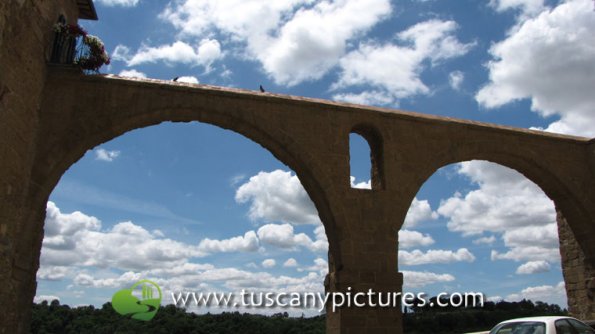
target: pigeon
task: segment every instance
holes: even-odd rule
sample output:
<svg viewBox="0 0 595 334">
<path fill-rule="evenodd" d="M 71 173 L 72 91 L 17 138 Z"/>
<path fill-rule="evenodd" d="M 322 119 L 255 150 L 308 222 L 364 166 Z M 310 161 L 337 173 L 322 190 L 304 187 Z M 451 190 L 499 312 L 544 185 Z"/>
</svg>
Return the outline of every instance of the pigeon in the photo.
<svg viewBox="0 0 595 334">
<path fill-rule="evenodd" d="M 178 77 L 176 77 L 171 81 L 178 82 L 176 81 L 180 78 Z"/>
<path fill-rule="evenodd" d="M 261 92 L 263 93 L 266 92 L 262 85 L 259 86 Z"/>
</svg>

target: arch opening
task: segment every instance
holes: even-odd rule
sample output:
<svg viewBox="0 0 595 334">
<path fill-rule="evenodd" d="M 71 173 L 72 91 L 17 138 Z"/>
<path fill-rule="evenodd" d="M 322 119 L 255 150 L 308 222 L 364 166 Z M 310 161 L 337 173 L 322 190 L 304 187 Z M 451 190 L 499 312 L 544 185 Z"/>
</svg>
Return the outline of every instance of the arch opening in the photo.
<svg viewBox="0 0 595 334">
<path fill-rule="evenodd" d="M 114 292 L 117 285 L 131 277 L 151 275 L 171 290 L 179 285 L 189 290 L 203 288 L 197 282 L 206 284 L 205 288 L 217 288 L 216 282 L 233 282 L 222 286 L 228 288 L 251 287 L 255 290 L 279 285 L 281 271 L 291 271 L 288 285 L 300 290 L 318 288 L 323 290 L 322 284 L 328 268 L 327 258 L 328 242 L 316 208 L 295 173 L 261 147 L 236 133 L 203 123 L 181 124 L 166 123 L 129 132 L 91 150 L 66 172 L 52 194 L 47 207 L 46 230 L 38 276 L 42 283 L 38 288 L 38 297 L 47 296 L 58 287 L 60 281 L 69 278 L 73 285 L 80 288 L 81 298 L 88 298 L 87 292 L 102 287 L 105 293 Z M 204 221 L 215 221 L 216 228 L 196 238 L 184 234 L 199 231 Z M 240 233 L 219 228 L 242 219 L 245 224 Z M 199 171 L 221 155 L 228 158 L 205 173 Z M 228 199 L 223 210 L 211 202 L 224 197 Z M 192 203 L 199 203 L 202 209 L 201 218 L 193 218 L 197 213 Z M 161 221 L 175 221 L 177 226 L 160 227 Z M 62 301 L 78 305 L 72 294 Z M 155 181 L 156 175 L 169 175 L 167 180 Z M 258 167 L 259 156 L 269 167 Z M 250 261 L 248 255 L 260 255 L 261 259 Z M 225 218 L 216 218 L 221 210 L 229 215 Z M 195 261 L 211 257 L 210 264 Z M 194 150 L 180 151 L 190 143 Z M 104 270 L 89 273 L 90 266 Z M 94 184 L 81 184 L 80 177 Z M 192 165 L 183 161 L 194 156 Z M 100 247 L 91 237 L 104 242 Z M 157 184 L 160 190 L 152 191 L 151 186 Z M 219 265 L 230 260 L 228 268 Z M 94 253 L 92 244 L 101 249 Z M 146 225 L 137 224 L 138 219 L 144 221 Z M 169 205 L 159 205 L 163 201 L 168 201 Z M 167 275 L 179 275 L 168 280 Z M 143 201 L 134 197 L 143 195 Z M 268 279 L 270 284 L 260 285 Z M 203 193 L 204 188 L 213 190 Z"/>
<path fill-rule="evenodd" d="M 350 183 L 352 188 L 379 190 L 384 189 L 384 167 L 383 144 L 382 138 L 376 129 L 370 126 L 364 125 L 358 125 L 353 128 L 349 135 L 349 143 Z"/>
<path fill-rule="evenodd" d="M 442 292 L 454 293 L 477 292 L 486 293 L 487 301 L 496 302 L 501 299 L 511 302 L 521 302 L 523 298 L 557 305 L 562 309 L 567 308 L 566 293 L 561 265 L 560 248 L 556 210 L 554 204 L 537 185 L 518 172 L 502 165 L 483 160 L 472 160 L 448 165 L 441 168 L 428 178 L 413 199 L 403 226 L 399 234 L 399 269 L 404 272 L 405 290 L 422 291 L 429 296 L 435 296 Z M 469 328 L 456 328 L 465 331 L 484 330 L 489 326 L 468 323 Z M 416 325 L 405 316 L 405 328 Z"/>
<path fill-rule="evenodd" d="M 50 194 L 64 173 L 89 150 L 113 139 L 135 130 L 167 123 L 181 123 L 198 122 L 211 125 L 239 134 L 269 151 L 273 156 L 294 171 L 308 194 L 314 203 L 324 225 L 327 230 L 334 230 L 334 219 L 326 200 L 324 188 L 320 183 L 326 180 L 325 176 L 315 175 L 323 172 L 319 170 L 315 171 L 311 170 L 312 166 L 305 164 L 309 157 L 307 152 L 300 151 L 300 158 L 293 154 L 298 151 L 292 139 L 281 133 L 269 134 L 270 130 L 265 131 L 243 119 L 239 119 L 229 115 L 203 111 L 199 113 L 195 110 L 181 108 L 169 109 L 153 109 L 143 112 L 139 115 L 124 115 L 115 119 L 110 119 L 107 125 L 99 122 L 90 133 L 84 126 L 73 130 L 82 132 L 72 135 L 82 138 L 74 142 L 68 138 L 61 143 L 69 150 L 59 149 L 57 144 L 49 148 L 49 152 L 40 159 L 39 167 L 33 171 L 33 177 L 39 180 L 39 187 L 32 191 L 36 194 L 34 202 L 34 206 L 44 206 Z"/>
</svg>

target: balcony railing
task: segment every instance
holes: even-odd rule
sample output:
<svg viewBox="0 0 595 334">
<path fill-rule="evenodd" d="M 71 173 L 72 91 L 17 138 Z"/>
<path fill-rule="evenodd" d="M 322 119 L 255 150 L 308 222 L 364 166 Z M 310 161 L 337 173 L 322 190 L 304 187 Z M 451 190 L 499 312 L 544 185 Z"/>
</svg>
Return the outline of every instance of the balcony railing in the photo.
<svg viewBox="0 0 595 334">
<path fill-rule="evenodd" d="M 51 57 L 50 62 L 58 64 L 75 64 L 75 59 L 77 44 L 82 44 L 82 36 L 77 37 L 66 33 L 60 32 L 56 32 L 55 34 Z"/>
<path fill-rule="evenodd" d="M 70 64 L 77 65 L 87 73 L 98 73 L 100 67 L 110 63 L 110 59 L 106 52 L 102 41 L 98 37 L 88 34 L 81 26 L 63 23 L 57 23 L 54 27 L 55 33 L 50 62 L 60 64 Z"/>
</svg>

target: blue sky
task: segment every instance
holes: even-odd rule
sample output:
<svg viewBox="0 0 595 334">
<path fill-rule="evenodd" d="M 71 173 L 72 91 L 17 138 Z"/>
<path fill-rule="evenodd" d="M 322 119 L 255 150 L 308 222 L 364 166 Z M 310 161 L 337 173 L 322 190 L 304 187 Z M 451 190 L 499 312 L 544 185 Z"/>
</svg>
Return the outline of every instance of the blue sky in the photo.
<svg viewBox="0 0 595 334">
<path fill-rule="evenodd" d="M 337 100 L 590 137 L 595 136 L 595 48 L 595 12 L 592 0 L 545 1 L 541 0 L 338 0 L 330 1 L 296 0 L 279 1 L 197 0 L 155 1 L 139 0 L 95 0 L 99 21 L 81 21 L 85 29 L 103 39 L 113 62 L 101 72 L 125 76 L 153 78 L 258 90 L 261 83 L 270 92 Z M 228 291 L 269 289 L 292 291 L 321 291 L 327 268 L 327 240 L 314 208 L 294 173 L 260 146 L 237 134 L 204 123 L 166 124 L 135 130 L 92 149 L 65 173 L 49 200 L 36 299 L 56 297 L 69 305 L 104 304 L 114 292 L 142 278 L 156 280 L 165 291 Z M 527 298 L 566 305 L 553 203 L 531 182 L 510 169 L 478 160 L 444 167 L 426 181 L 413 202 L 400 235 L 399 268 L 405 275 L 405 291 L 429 293 L 479 291 L 494 299 L 517 300 Z M 351 141 L 353 186 L 365 187 L 370 175 L 367 143 L 356 136 Z"/>
</svg>

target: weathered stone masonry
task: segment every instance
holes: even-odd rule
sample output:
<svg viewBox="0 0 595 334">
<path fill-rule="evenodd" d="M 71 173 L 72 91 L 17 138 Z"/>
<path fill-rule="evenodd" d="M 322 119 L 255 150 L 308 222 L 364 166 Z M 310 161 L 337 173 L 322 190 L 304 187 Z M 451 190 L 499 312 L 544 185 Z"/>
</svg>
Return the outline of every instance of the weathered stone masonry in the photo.
<svg viewBox="0 0 595 334">
<path fill-rule="evenodd" d="M 182 122 L 201 121 L 235 131 L 260 144 L 295 171 L 317 208 L 329 240 L 329 274 L 324 283 L 328 291 L 341 291 L 351 286 L 354 291 L 402 291 L 402 277 L 397 268 L 397 234 L 411 202 L 421 185 L 441 166 L 474 159 L 488 160 L 517 170 L 537 184 L 554 201 L 559 213 L 562 258 L 571 311 L 584 318 L 595 318 L 593 295 L 593 268 L 595 259 L 595 143 L 586 139 L 405 112 L 249 91 L 145 79 L 127 79 L 114 76 L 85 76 L 74 68 L 46 64 L 52 43 L 52 26 L 61 14 L 73 23 L 88 0 L 39 1 L 0 1 L 0 283 L 0 333 L 27 333 L 30 307 L 36 288 L 35 274 L 38 269 L 46 202 L 63 173 L 89 149 L 134 129 L 169 121 Z M 327 333 L 402 333 L 399 310 L 345 309 L 328 315 Z M 373 190 L 351 189 L 349 183 L 349 135 L 353 131 L 361 134 L 371 143 L 373 159 Z"/>
<path fill-rule="evenodd" d="M 573 233 L 564 217 L 559 211 L 557 216 L 560 244 L 560 250 L 563 267 L 563 274 L 567 292 L 569 312 L 579 319 L 593 319 L 595 314 L 595 305 L 593 301 L 595 297 L 595 269 L 592 263 L 586 259 L 584 254 L 574 239 Z"/>
</svg>

